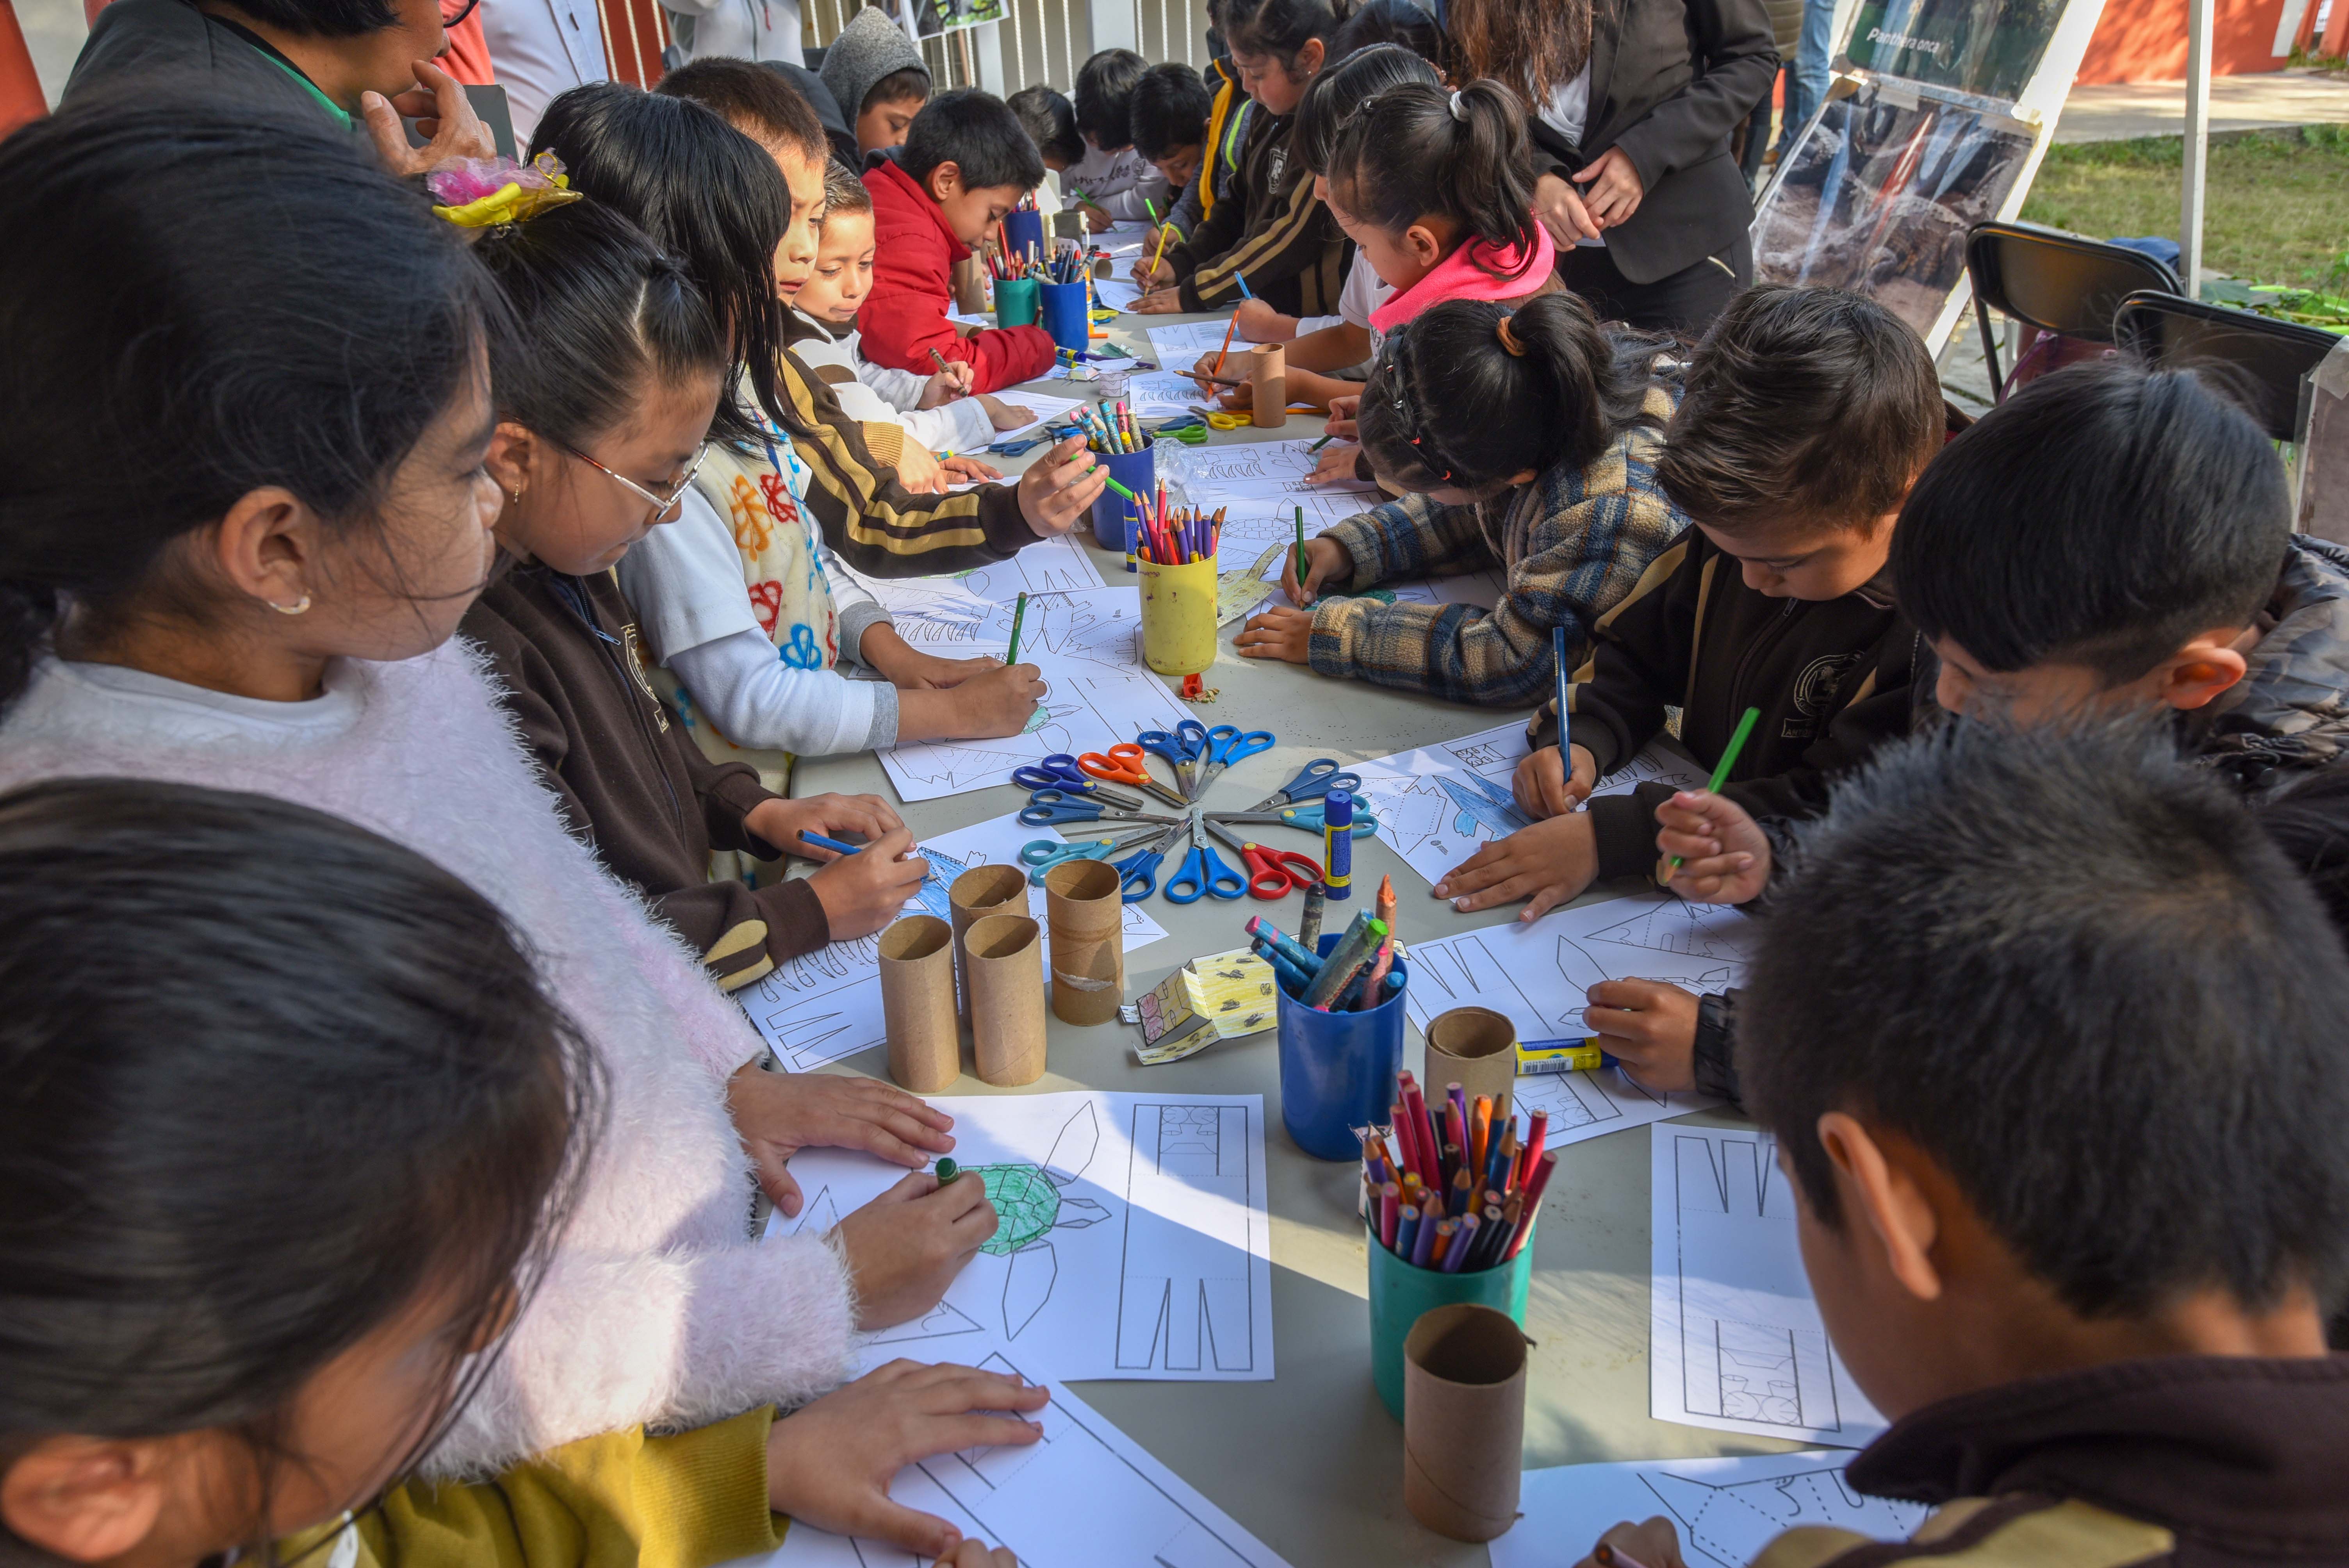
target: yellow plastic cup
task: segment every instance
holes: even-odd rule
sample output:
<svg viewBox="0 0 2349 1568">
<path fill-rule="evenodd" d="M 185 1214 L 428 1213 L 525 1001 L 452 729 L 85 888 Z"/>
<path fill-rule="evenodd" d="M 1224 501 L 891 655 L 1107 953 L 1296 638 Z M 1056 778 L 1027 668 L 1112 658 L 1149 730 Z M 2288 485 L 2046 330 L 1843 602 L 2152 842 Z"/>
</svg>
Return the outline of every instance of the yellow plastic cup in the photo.
<svg viewBox="0 0 2349 1568">
<path fill-rule="evenodd" d="M 1168 565 L 1143 561 L 1139 563 L 1143 659 L 1155 673 L 1170 676 L 1187 676 L 1203 672 L 1213 664 L 1216 653 L 1217 580 L 1215 556 L 1185 564 Z"/>
</svg>

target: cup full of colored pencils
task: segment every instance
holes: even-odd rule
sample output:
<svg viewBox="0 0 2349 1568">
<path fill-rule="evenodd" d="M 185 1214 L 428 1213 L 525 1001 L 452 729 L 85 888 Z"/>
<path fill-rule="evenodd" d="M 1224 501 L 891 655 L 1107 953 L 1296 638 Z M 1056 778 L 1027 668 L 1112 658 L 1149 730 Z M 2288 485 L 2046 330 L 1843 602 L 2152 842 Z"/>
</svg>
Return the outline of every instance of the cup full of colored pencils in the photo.
<svg viewBox="0 0 2349 1568">
<path fill-rule="evenodd" d="M 1092 507 L 1092 515 L 1095 542 L 1101 548 L 1125 553 L 1129 571 L 1138 568 L 1138 548 L 1148 520 L 1163 503 L 1151 445 L 1128 405 L 1122 400 L 1081 407 L 1071 416 L 1087 438 L 1089 452 L 1107 481 Z"/>
<path fill-rule="evenodd" d="M 1134 557 L 1140 575 L 1141 622 L 1143 661 L 1158 674 L 1181 676 L 1202 673 L 1215 662 L 1217 634 L 1216 540 L 1220 526 L 1218 516 L 1194 508 L 1171 506 L 1162 486 L 1137 494 Z M 1102 459 L 1113 467 L 1122 459 L 1112 457 Z"/>
<path fill-rule="evenodd" d="M 1524 1324 L 1537 1211 L 1557 1159 L 1546 1146 L 1547 1114 L 1538 1110 L 1521 1118 L 1483 1096 L 1468 1098 L 1457 1083 L 1424 1090 L 1406 1070 L 1399 1074 L 1384 1122 L 1360 1129 L 1361 1165 L 1361 1210 L 1366 1232 L 1374 1380 L 1391 1413 L 1401 1418 L 1402 1408 L 1402 1341 L 1422 1315 L 1439 1306 L 1466 1302 L 1489 1306 Z"/>
</svg>

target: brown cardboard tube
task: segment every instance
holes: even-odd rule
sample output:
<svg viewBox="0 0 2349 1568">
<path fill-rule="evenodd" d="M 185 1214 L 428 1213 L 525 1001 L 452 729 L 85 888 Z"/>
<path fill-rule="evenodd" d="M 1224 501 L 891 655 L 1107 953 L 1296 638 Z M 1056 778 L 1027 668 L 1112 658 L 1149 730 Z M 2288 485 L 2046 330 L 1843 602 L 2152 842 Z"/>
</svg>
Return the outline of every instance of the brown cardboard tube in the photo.
<svg viewBox="0 0 2349 1568">
<path fill-rule="evenodd" d="M 1019 1087 L 1040 1078 L 1047 1062 L 1041 933 L 1037 922 L 1024 914 L 998 913 L 985 916 L 973 923 L 964 939 L 971 997 L 973 1031 L 978 1077 L 994 1087 Z"/>
<path fill-rule="evenodd" d="M 956 1015 L 951 926 L 931 915 L 902 917 L 884 930 L 877 944 L 890 1078 L 914 1093 L 934 1093 L 950 1087 L 960 1076 L 959 1035 Z"/>
<path fill-rule="evenodd" d="M 1424 1079 L 1436 1091 L 1452 1082 L 1459 1082 L 1470 1105 L 1479 1094 L 1493 1098 L 1495 1117 L 1506 1119 L 1515 1080 L 1516 1032 L 1507 1016 L 1480 1006 L 1461 1006 L 1446 1011 L 1431 1021 L 1425 1034 Z"/>
<path fill-rule="evenodd" d="M 1064 1023 L 1087 1026 L 1109 1022 L 1115 1017 L 1123 995 L 1123 910 L 1119 875 L 1114 867 L 1095 859 L 1061 861 L 1046 877 L 1052 1013 Z"/>
<path fill-rule="evenodd" d="M 1257 344 L 1250 350 L 1251 423 L 1257 428 L 1282 428 L 1287 421 L 1288 395 L 1286 388 L 1284 346 L 1278 343 Z"/>
<path fill-rule="evenodd" d="M 957 308 L 965 314 L 980 314 L 987 308 L 983 271 L 977 256 L 968 256 L 954 264 L 951 273 L 951 284 Z"/>
<path fill-rule="evenodd" d="M 954 969 L 958 996 L 958 1017 L 967 1023 L 972 1015 L 965 939 L 971 925 L 984 916 L 999 912 L 1026 913 L 1026 873 L 1016 865 L 976 865 L 956 879 L 949 891 Z"/>
<path fill-rule="evenodd" d="M 1418 1319 L 1404 1342 L 1404 1501 L 1415 1519 L 1433 1532 L 1464 1542 L 1487 1542 L 1507 1532 L 1517 1517 L 1527 1364 L 1526 1336 L 1506 1313 L 1471 1303 L 1432 1309 Z"/>
</svg>

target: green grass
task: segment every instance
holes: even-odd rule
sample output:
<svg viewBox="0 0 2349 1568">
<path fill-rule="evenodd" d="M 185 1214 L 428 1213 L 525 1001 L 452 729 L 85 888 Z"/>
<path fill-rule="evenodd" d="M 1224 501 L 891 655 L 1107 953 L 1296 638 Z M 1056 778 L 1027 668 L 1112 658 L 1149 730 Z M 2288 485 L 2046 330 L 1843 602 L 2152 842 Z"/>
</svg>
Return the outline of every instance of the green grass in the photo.
<svg viewBox="0 0 2349 1568">
<path fill-rule="evenodd" d="M 2203 264 L 2247 281 L 2307 286 L 2323 284 L 2349 248 L 2349 126 L 2325 125 L 2215 140 L 2209 146 Z M 2178 234 L 2183 139 L 2167 137 L 2051 147 L 2021 214 L 2024 219 L 2098 238 Z"/>
</svg>

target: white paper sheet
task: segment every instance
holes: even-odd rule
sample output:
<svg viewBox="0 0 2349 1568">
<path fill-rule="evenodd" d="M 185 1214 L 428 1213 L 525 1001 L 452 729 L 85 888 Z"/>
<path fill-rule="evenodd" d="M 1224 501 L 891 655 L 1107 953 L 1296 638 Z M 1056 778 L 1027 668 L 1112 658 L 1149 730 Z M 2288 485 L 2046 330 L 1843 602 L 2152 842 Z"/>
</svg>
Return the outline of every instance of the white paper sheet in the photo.
<svg viewBox="0 0 2349 1568">
<path fill-rule="evenodd" d="M 944 1304 L 1019 1357 L 1022 1367 L 1040 1378 L 1268 1381 L 1274 1372 L 1262 1097 L 1069 1092 L 1006 1097 L 933 1098 L 930 1103 L 954 1117 L 955 1157 L 968 1179 L 987 1180 L 1002 1225 L 947 1292 Z M 905 1176 L 904 1170 L 861 1152 L 812 1149 L 792 1158 L 792 1172 L 808 1201 L 795 1220 L 772 1219 L 769 1232 L 824 1231 Z M 920 1359 L 963 1360 L 954 1346 L 898 1342 L 895 1353 Z M 956 1332 L 951 1319 L 939 1325 L 941 1342 Z"/>
<path fill-rule="evenodd" d="M 947 1519 L 970 1538 L 1011 1549 L 1023 1568 L 1286 1568 L 1284 1561 L 1066 1388 L 1048 1382 L 1051 1403 L 1035 1416 L 1046 1433 L 1034 1446 L 963 1450 L 925 1460 L 900 1472 L 889 1490 L 897 1503 Z M 931 1568 L 927 1559 L 864 1540 L 852 1540 L 793 1524 L 780 1549 L 766 1559 L 742 1559 L 777 1568 Z M 992 1352 L 978 1363 L 998 1372 L 1022 1371 L 1023 1360 Z"/>
<path fill-rule="evenodd" d="M 1847 1453 L 1814 1450 L 1780 1455 L 1574 1465 L 1526 1471 L 1522 1478 L 1521 1515 L 1514 1528 L 1490 1544 L 1492 1568 L 1556 1568 L 1585 1557 L 1602 1532 L 1619 1522 L 1663 1516 L 1674 1522 L 1689 1568 L 1747 1568 L 1766 1543 L 1785 1529 L 1826 1525 L 1885 1540 L 1901 1540 L 1913 1533 L 1930 1511 L 1926 1505 L 1866 1497 L 1853 1491 L 1844 1475 Z"/>
<path fill-rule="evenodd" d="M 1197 381 L 1164 369 L 1154 372 L 1133 372 L 1129 376 L 1126 397 L 1138 418 L 1153 421 L 1177 417 L 1192 411 L 1193 405 L 1213 405 L 1205 397 Z"/>
<path fill-rule="evenodd" d="M 840 942 L 787 963 L 734 995 L 787 1069 L 802 1072 L 886 1042 L 880 990 L 876 935 Z M 1057 837 L 1051 830 L 1024 827 L 1009 814 L 923 841 L 919 847 L 931 862 L 932 873 L 904 908 L 905 914 L 926 913 L 951 922 L 947 892 L 955 879 L 973 865 L 1017 863 L 1019 850 L 1028 842 Z M 1129 951 L 1162 938 L 1165 931 L 1136 903 L 1123 905 L 1123 946 Z M 1047 914 L 1044 891 L 1030 885 L 1029 912 L 1040 922 Z M 1079 830 L 1068 836 L 1071 841 L 1105 836 Z"/>
<path fill-rule="evenodd" d="M 1099 306 L 1123 312 L 1130 311 L 1142 292 L 1139 285 L 1129 278 L 1095 279 L 1093 288 L 1094 297 Z"/>
<path fill-rule="evenodd" d="M 994 441 L 1014 440 L 1033 433 L 1048 425 L 1063 420 L 1084 399 L 1059 397 L 1021 387 L 993 394 L 1008 405 L 1026 408 L 1036 417 L 1027 423 L 1008 430 L 998 430 L 993 437 Z"/>
<path fill-rule="evenodd" d="M 1151 327 L 1146 330 L 1153 346 L 1153 357 L 1166 368 L 1191 366 L 1201 354 L 1215 354 L 1224 342 L 1227 322 L 1224 317 Z M 1235 335 L 1233 341 L 1236 349 L 1244 346 Z"/>
<path fill-rule="evenodd" d="M 1757 1130 L 1731 1130 L 1681 1125 L 1651 1128 L 1651 1415 L 1656 1418 L 1714 1429 L 1858 1448 L 1878 1436 L 1888 1425 L 1851 1378 L 1827 1339 L 1799 1253 L 1792 1183 L 1777 1166 L 1775 1140 Z"/>
<path fill-rule="evenodd" d="M 850 573 L 896 619 L 976 626 L 988 606 L 1015 603 L 1018 593 L 1040 594 L 1106 586 L 1092 557 L 1071 534 L 1035 541 L 1009 560 L 955 573 L 909 578 L 882 578 Z M 900 630 L 912 641 L 914 631 Z"/>
</svg>

